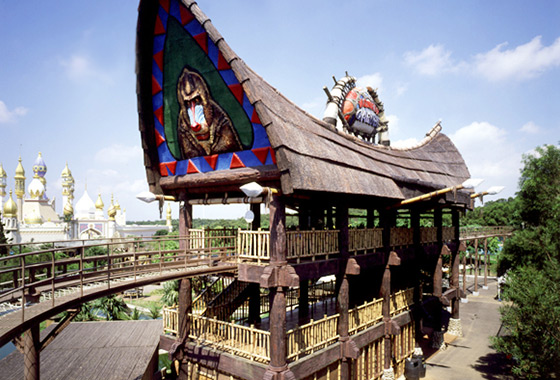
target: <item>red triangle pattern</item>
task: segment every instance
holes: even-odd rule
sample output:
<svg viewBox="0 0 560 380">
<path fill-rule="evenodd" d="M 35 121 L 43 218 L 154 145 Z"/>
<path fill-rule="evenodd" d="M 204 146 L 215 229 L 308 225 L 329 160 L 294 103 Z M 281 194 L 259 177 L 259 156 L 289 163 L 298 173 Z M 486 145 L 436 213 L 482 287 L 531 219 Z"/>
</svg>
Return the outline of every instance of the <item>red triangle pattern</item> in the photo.
<svg viewBox="0 0 560 380">
<path fill-rule="evenodd" d="M 256 109 L 253 109 L 253 113 L 251 119 L 251 123 L 261 124 L 260 118 L 259 117 L 256 111 Z"/>
<path fill-rule="evenodd" d="M 216 155 L 206 156 L 204 157 L 206 161 L 212 169 L 213 170 L 215 170 L 217 163 L 218 158 L 218 154 L 214 154 Z"/>
<path fill-rule="evenodd" d="M 163 120 L 163 107 L 161 107 L 154 111 L 154 115 L 158 120 L 162 126 L 164 125 Z"/>
<path fill-rule="evenodd" d="M 156 78 L 152 75 L 152 96 L 162 91 L 162 89 Z"/>
<path fill-rule="evenodd" d="M 221 51 L 219 51 L 218 58 L 218 70 L 229 70 L 231 67 L 224 57 Z"/>
<path fill-rule="evenodd" d="M 155 130 L 156 140 L 156 146 L 159 147 L 165 140 L 158 131 L 159 130 Z"/>
<path fill-rule="evenodd" d="M 160 0 L 160 5 L 164 8 L 167 13 L 169 13 L 170 5 L 169 0 Z"/>
<path fill-rule="evenodd" d="M 233 84 L 228 86 L 230 90 L 233 94 L 240 104 L 243 104 L 243 89 L 241 84 L 237 83 L 238 84 Z"/>
<path fill-rule="evenodd" d="M 173 161 L 173 162 L 160 163 L 160 173 L 162 176 L 175 175 L 177 161 Z"/>
<path fill-rule="evenodd" d="M 183 26 L 187 24 L 194 19 L 194 17 L 191 12 L 187 10 L 184 6 L 180 6 L 180 12 L 181 22 Z"/>
<path fill-rule="evenodd" d="M 162 50 L 159 52 L 154 54 L 153 57 L 154 60 L 158 66 L 161 71 L 163 71 L 163 50 Z"/>
<path fill-rule="evenodd" d="M 154 32 L 155 35 L 160 35 L 166 33 L 166 31 L 158 14 L 156 21 Z"/>
<path fill-rule="evenodd" d="M 200 172 L 198 168 L 197 168 L 191 160 L 188 161 L 187 174 L 201 173 Z"/>
<path fill-rule="evenodd" d="M 264 165 L 268 156 L 268 153 L 270 149 L 269 147 L 266 147 L 262 148 L 257 148 L 252 150 L 252 151 L 262 164 Z"/>
<path fill-rule="evenodd" d="M 270 147 L 271 158 L 274 165 L 276 165 L 277 164 L 274 150 L 271 148 Z"/>
<path fill-rule="evenodd" d="M 195 40 L 204 51 L 207 55 L 208 53 L 208 47 L 207 38 L 207 34 L 208 33 L 204 32 L 192 37 L 195 39 Z"/>
<path fill-rule="evenodd" d="M 233 154 L 232 160 L 230 164 L 230 169 L 240 168 L 245 167 L 244 163 L 241 160 L 237 155 L 238 154 L 234 153 Z"/>
</svg>

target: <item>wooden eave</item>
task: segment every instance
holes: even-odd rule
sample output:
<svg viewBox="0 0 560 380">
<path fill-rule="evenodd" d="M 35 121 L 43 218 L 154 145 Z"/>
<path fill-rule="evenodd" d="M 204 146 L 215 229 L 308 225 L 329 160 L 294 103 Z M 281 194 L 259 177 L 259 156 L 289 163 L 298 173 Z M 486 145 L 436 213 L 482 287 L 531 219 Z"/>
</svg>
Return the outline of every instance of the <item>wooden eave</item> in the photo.
<svg viewBox="0 0 560 380">
<path fill-rule="evenodd" d="M 427 192 L 459 184 L 470 177 L 468 169 L 460 153 L 448 137 L 441 133 L 432 134 L 421 146 L 404 150 L 367 143 L 353 136 L 338 131 L 330 125 L 312 116 L 287 99 L 246 65 L 232 50 L 194 1 L 183 0 L 183 4 L 192 12 L 207 32 L 233 70 L 266 130 L 277 160 L 277 170 L 269 168 L 251 170 L 241 169 L 227 170 L 223 173 L 199 174 L 170 177 L 160 177 L 157 155 L 149 146 L 155 147 L 155 140 L 150 97 L 142 94 L 151 94 L 151 85 L 146 78 L 150 78 L 151 62 L 151 36 L 154 20 L 146 16 L 138 19 L 137 63 L 140 130 L 142 135 L 145 165 L 150 189 L 157 193 L 177 193 L 182 191 L 195 194 L 210 190 L 220 193 L 233 186 L 253 181 L 264 182 L 276 182 L 286 196 L 306 192 L 313 192 L 353 196 L 360 196 L 398 201 L 410 197 L 412 187 Z M 458 201 L 470 208 L 469 196 L 461 196 Z M 153 7 L 153 2 L 143 0 L 140 4 L 140 11 L 145 7 Z"/>
</svg>

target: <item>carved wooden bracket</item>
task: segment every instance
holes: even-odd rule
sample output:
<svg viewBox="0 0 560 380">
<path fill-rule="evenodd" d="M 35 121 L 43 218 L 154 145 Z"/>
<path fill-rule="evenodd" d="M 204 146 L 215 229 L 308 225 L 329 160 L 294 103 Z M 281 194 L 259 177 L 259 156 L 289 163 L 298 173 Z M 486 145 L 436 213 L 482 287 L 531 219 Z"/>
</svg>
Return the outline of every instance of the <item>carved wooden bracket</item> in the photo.
<svg viewBox="0 0 560 380">
<path fill-rule="evenodd" d="M 384 330 L 385 336 L 391 336 L 400 335 L 401 331 L 401 329 L 397 322 L 389 318 L 384 318 Z"/>
<path fill-rule="evenodd" d="M 351 258 L 347 261 L 345 274 L 348 275 L 359 275 L 360 273 L 360 267 L 359 265 L 354 258 Z"/>
<path fill-rule="evenodd" d="M 452 253 L 451 251 L 447 245 L 445 244 L 444 244 L 441 251 L 441 255 L 446 256 L 452 255 L 450 254 Z"/>
<path fill-rule="evenodd" d="M 263 377 L 263 380 L 296 380 L 295 376 L 287 367 L 287 366 L 281 368 L 277 368 L 269 366 L 269 367 L 266 371 Z"/>
<path fill-rule="evenodd" d="M 272 265 L 265 268 L 259 282 L 261 287 L 267 288 L 276 287 L 299 287 L 299 277 L 296 273 L 294 268 L 288 265 L 282 266 L 272 266 Z"/>
<path fill-rule="evenodd" d="M 341 358 L 357 359 L 360 355 L 360 350 L 357 345 L 352 339 L 348 338 L 345 340 L 341 340 L 340 343 L 341 354 Z"/>
<path fill-rule="evenodd" d="M 392 266 L 400 266 L 401 264 L 401 260 L 397 253 L 395 251 L 391 251 L 389 257 L 387 265 Z"/>
</svg>

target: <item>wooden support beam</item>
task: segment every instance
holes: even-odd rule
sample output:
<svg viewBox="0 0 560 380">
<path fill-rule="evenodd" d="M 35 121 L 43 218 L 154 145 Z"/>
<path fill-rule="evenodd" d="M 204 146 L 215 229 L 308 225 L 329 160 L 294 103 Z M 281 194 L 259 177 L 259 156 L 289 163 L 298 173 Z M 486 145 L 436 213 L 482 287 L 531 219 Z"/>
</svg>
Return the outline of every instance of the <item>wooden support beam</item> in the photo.
<svg viewBox="0 0 560 380">
<path fill-rule="evenodd" d="M 260 281 L 262 287 L 270 287 L 270 362 L 263 378 L 269 380 L 296 380 L 293 374 L 287 367 L 286 326 L 286 307 L 285 288 L 299 285 L 299 278 L 292 267 L 287 264 L 286 228 L 285 203 L 279 195 L 273 195 L 269 205 L 270 219 L 270 265 L 266 267 Z"/>
<path fill-rule="evenodd" d="M 452 224 L 454 228 L 454 250 L 452 251 L 451 264 L 451 271 L 450 286 L 452 289 L 459 290 L 459 277 L 460 255 L 461 250 L 465 248 L 464 244 L 460 240 L 460 221 L 459 210 L 453 207 L 452 212 Z M 457 297 L 452 300 L 452 307 L 451 318 L 459 319 L 460 296 Z"/>
<path fill-rule="evenodd" d="M 478 295 L 478 264 L 479 259 L 478 248 L 478 240 L 476 237 L 474 244 L 475 257 L 474 272 L 474 286 L 473 295 Z"/>
<path fill-rule="evenodd" d="M 56 337 L 60 332 L 62 332 L 78 314 L 80 310 L 78 309 L 68 310 L 66 315 L 50 332 L 39 345 L 39 350 L 41 351 L 47 347 Z"/>
<path fill-rule="evenodd" d="M 40 339 L 39 324 L 36 324 L 29 329 L 24 332 L 24 380 L 40 380 Z"/>
</svg>

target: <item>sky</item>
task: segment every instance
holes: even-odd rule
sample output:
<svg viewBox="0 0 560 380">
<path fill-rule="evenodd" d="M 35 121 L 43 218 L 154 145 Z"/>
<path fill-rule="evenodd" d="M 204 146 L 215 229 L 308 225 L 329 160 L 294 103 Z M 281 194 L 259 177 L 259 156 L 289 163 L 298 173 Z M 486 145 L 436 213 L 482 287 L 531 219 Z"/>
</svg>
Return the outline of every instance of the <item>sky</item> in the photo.
<svg viewBox="0 0 560 380">
<path fill-rule="evenodd" d="M 459 149 L 473 177 L 486 179 L 476 190 L 481 192 L 492 186 L 506 186 L 498 196 L 487 196 L 484 201 L 515 196 L 523 154 L 530 154 L 537 145 L 560 144 L 560 2 L 494 1 L 331 1 L 261 0 L 218 1 L 198 0 L 199 5 L 238 56 L 289 99 L 318 118 L 322 118 L 326 100 L 322 87 L 349 73 L 362 85 L 377 88 L 388 119 L 391 144 L 398 147 L 418 142 L 440 119 L 444 130 Z M 100 192 L 107 209 L 112 194 L 126 211 L 128 220 L 154 220 L 160 218 L 157 205 L 141 203 L 134 195 L 148 189 L 138 126 L 135 67 L 135 39 L 138 1 L 127 0 L 113 1 L 18 1 L 0 0 L 0 161 L 8 175 L 8 190 L 14 189 L 13 178 L 19 155 L 22 159 L 28 186 L 33 176 L 32 165 L 40 151 L 47 165 L 47 196 L 56 198 L 58 212 L 62 210 L 60 174 L 67 163 L 76 181 L 76 202 L 86 189 L 94 202 Z M 195 206 L 194 217 L 242 217 L 248 206 L 208 208 Z M 173 218 L 178 217 L 178 206 L 173 204 Z"/>
</svg>

